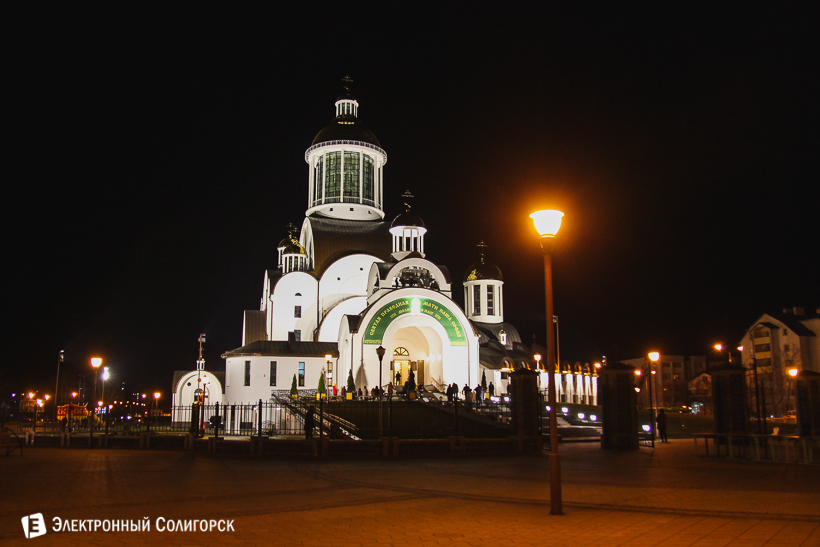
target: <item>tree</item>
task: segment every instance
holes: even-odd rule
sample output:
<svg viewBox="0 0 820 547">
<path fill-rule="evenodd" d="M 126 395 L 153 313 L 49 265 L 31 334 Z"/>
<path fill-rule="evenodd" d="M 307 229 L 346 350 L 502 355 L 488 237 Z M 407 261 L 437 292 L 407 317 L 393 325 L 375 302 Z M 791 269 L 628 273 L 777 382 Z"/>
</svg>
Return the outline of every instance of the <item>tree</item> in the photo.
<svg viewBox="0 0 820 547">
<path fill-rule="evenodd" d="M 325 394 L 325 380 L 324 378 L 325 374 L 325 370 L 323 369 L 321 373 L 318 385 L 318 392 L 323 398 Z"/>
<path fill-rule="evenodd" d="M 482 375 L 481 384 L 482 390 L 486 392 L 487 390 L 487 384 L 486 375 L 486 371 L 482 371 Z"/>
<path fill-rule="evenodd" d="M 296 375 L 294 374 L 291 387 L 290 389 L 290 393 L 292 397 L 296 397 L 298 395 L 297 382 Z"/>
<path fill-rule="evenodd" d="M 348 376 L 347 383 L 347 392 L 351 394 L 355 392 L 355 383 L 352 374 L 352 369 L 351 369 Z"/>
</svg>

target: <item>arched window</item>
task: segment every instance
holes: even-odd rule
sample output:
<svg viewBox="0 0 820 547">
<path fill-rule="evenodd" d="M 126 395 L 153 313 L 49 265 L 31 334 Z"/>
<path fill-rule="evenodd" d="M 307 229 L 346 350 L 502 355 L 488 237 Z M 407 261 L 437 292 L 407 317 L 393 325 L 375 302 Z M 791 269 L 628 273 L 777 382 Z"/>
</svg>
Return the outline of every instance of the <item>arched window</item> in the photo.
<svg viewBox="0 0 820 547">
<path fill-rule="evenodd" d="M 393 356 L 409 356 L 409 353 L 407 349 L 403 347 L 399 347 L 394 350 Z"/>
</svg>

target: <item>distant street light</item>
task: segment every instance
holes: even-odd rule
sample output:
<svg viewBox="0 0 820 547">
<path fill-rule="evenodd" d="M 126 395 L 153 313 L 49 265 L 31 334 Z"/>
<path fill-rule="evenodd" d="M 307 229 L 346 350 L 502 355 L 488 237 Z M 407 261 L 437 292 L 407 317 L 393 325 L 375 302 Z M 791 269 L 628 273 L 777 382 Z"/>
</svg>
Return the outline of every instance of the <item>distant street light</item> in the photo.
<svg viewBox="0 0 820 547">
<path fill-rule="evenodd" d="M 556 356 L 555 352 L 556 346 L 554 323 L 554 316 L 552 270 L 552 263 L 551 258 L 554 246 L 555 237 L 560 228 L 564 213 L 556 210 L 543 210 L 534 212 L 530 216 L 539 235 L 544 261 L 547 346 L 548 395 L 550 426 L 549 430 L 550 436 L 550 498 L 551 508 L 550 515 L 562 515 L 562 503 L 560 461 L 558 450 L 555 371 Z"/>
<path fill-rule="evenodd" d="M 101 366 L 103 361 L 102 358 L 95 357 L 91 359 L 91 364 L 94 369 L 95 374 L 94 377 L 94 400 L 96 400 L 96 393 L 97 375 L 99 367 Z M 94 409 L 91 416 L 90 421 L 90 429 L 89 444 L 89 448 L 93 446 L 93 439 L 94 429 L 96 414 L 96 409 Z"/>
</svg>

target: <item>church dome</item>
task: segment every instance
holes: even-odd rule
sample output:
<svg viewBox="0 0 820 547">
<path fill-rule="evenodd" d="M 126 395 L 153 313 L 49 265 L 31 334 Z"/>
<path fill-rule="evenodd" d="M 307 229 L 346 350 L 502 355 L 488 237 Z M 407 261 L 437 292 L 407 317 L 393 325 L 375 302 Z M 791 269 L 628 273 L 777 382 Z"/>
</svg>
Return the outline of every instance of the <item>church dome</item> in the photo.
<svg viewBox="0 0 820 547">
<path fill-rule="evenodd" d="M 424 221 L 416 214 L 412 212 L 408 209 L 403 213 L 397 216 L 393 221 L 391 225 L 391 228 L 402 226 L 406 226 L 425 227 Z"/>
<path fill-rule="evenodd" d="M 336 118 L 327 126 L 318 132 L 312 143 L 314 145 L 325 142 L 344 140 L 357 141 L 367 143 L 378 147 L 382 147 L 373 132 L 366 128 L 354 117 L 348 115 L 344 115 Z"/>
<path fill-rule="evenodd" d="M 463 281 L 490 280 L 494 280 L 503 281 L 503 276 L 501 270 L 496 265 L 486 262 L 485 263 L 482 257 L 482 260 L 471 265 L 465 274 Z"/>
<path fill-rule="evenodd" d="M 294 236 L 290 234 L 281 240 L 277 248 L 282 250 L 282 254 L 296 254 L 307 255 L 307 254 L 303 246 L 296 240 Z"/>
</svg>

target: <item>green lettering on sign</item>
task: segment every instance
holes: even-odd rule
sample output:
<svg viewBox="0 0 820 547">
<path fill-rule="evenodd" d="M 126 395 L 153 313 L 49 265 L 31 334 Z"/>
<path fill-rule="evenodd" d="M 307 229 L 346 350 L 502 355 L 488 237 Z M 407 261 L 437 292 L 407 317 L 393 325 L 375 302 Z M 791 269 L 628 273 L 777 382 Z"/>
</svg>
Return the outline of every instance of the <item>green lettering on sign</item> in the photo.
<svg viewBox="0 0 820 547">
<path fill-rule="evenodd" d="M 364 344 L 377 345 L 382 344 L 384 332 L 393 320 L 401 316 L 409 314 L 414 315 L 426 315 L 437 321 L 445 330 L 452 346 L 466 346 L 463 327 L 455 315 L 446 307 L 435 301 L 419 297 L 410 297 L 392 301 L 379 309 L 368 324 L 364 333 Z"/>
</svg>

